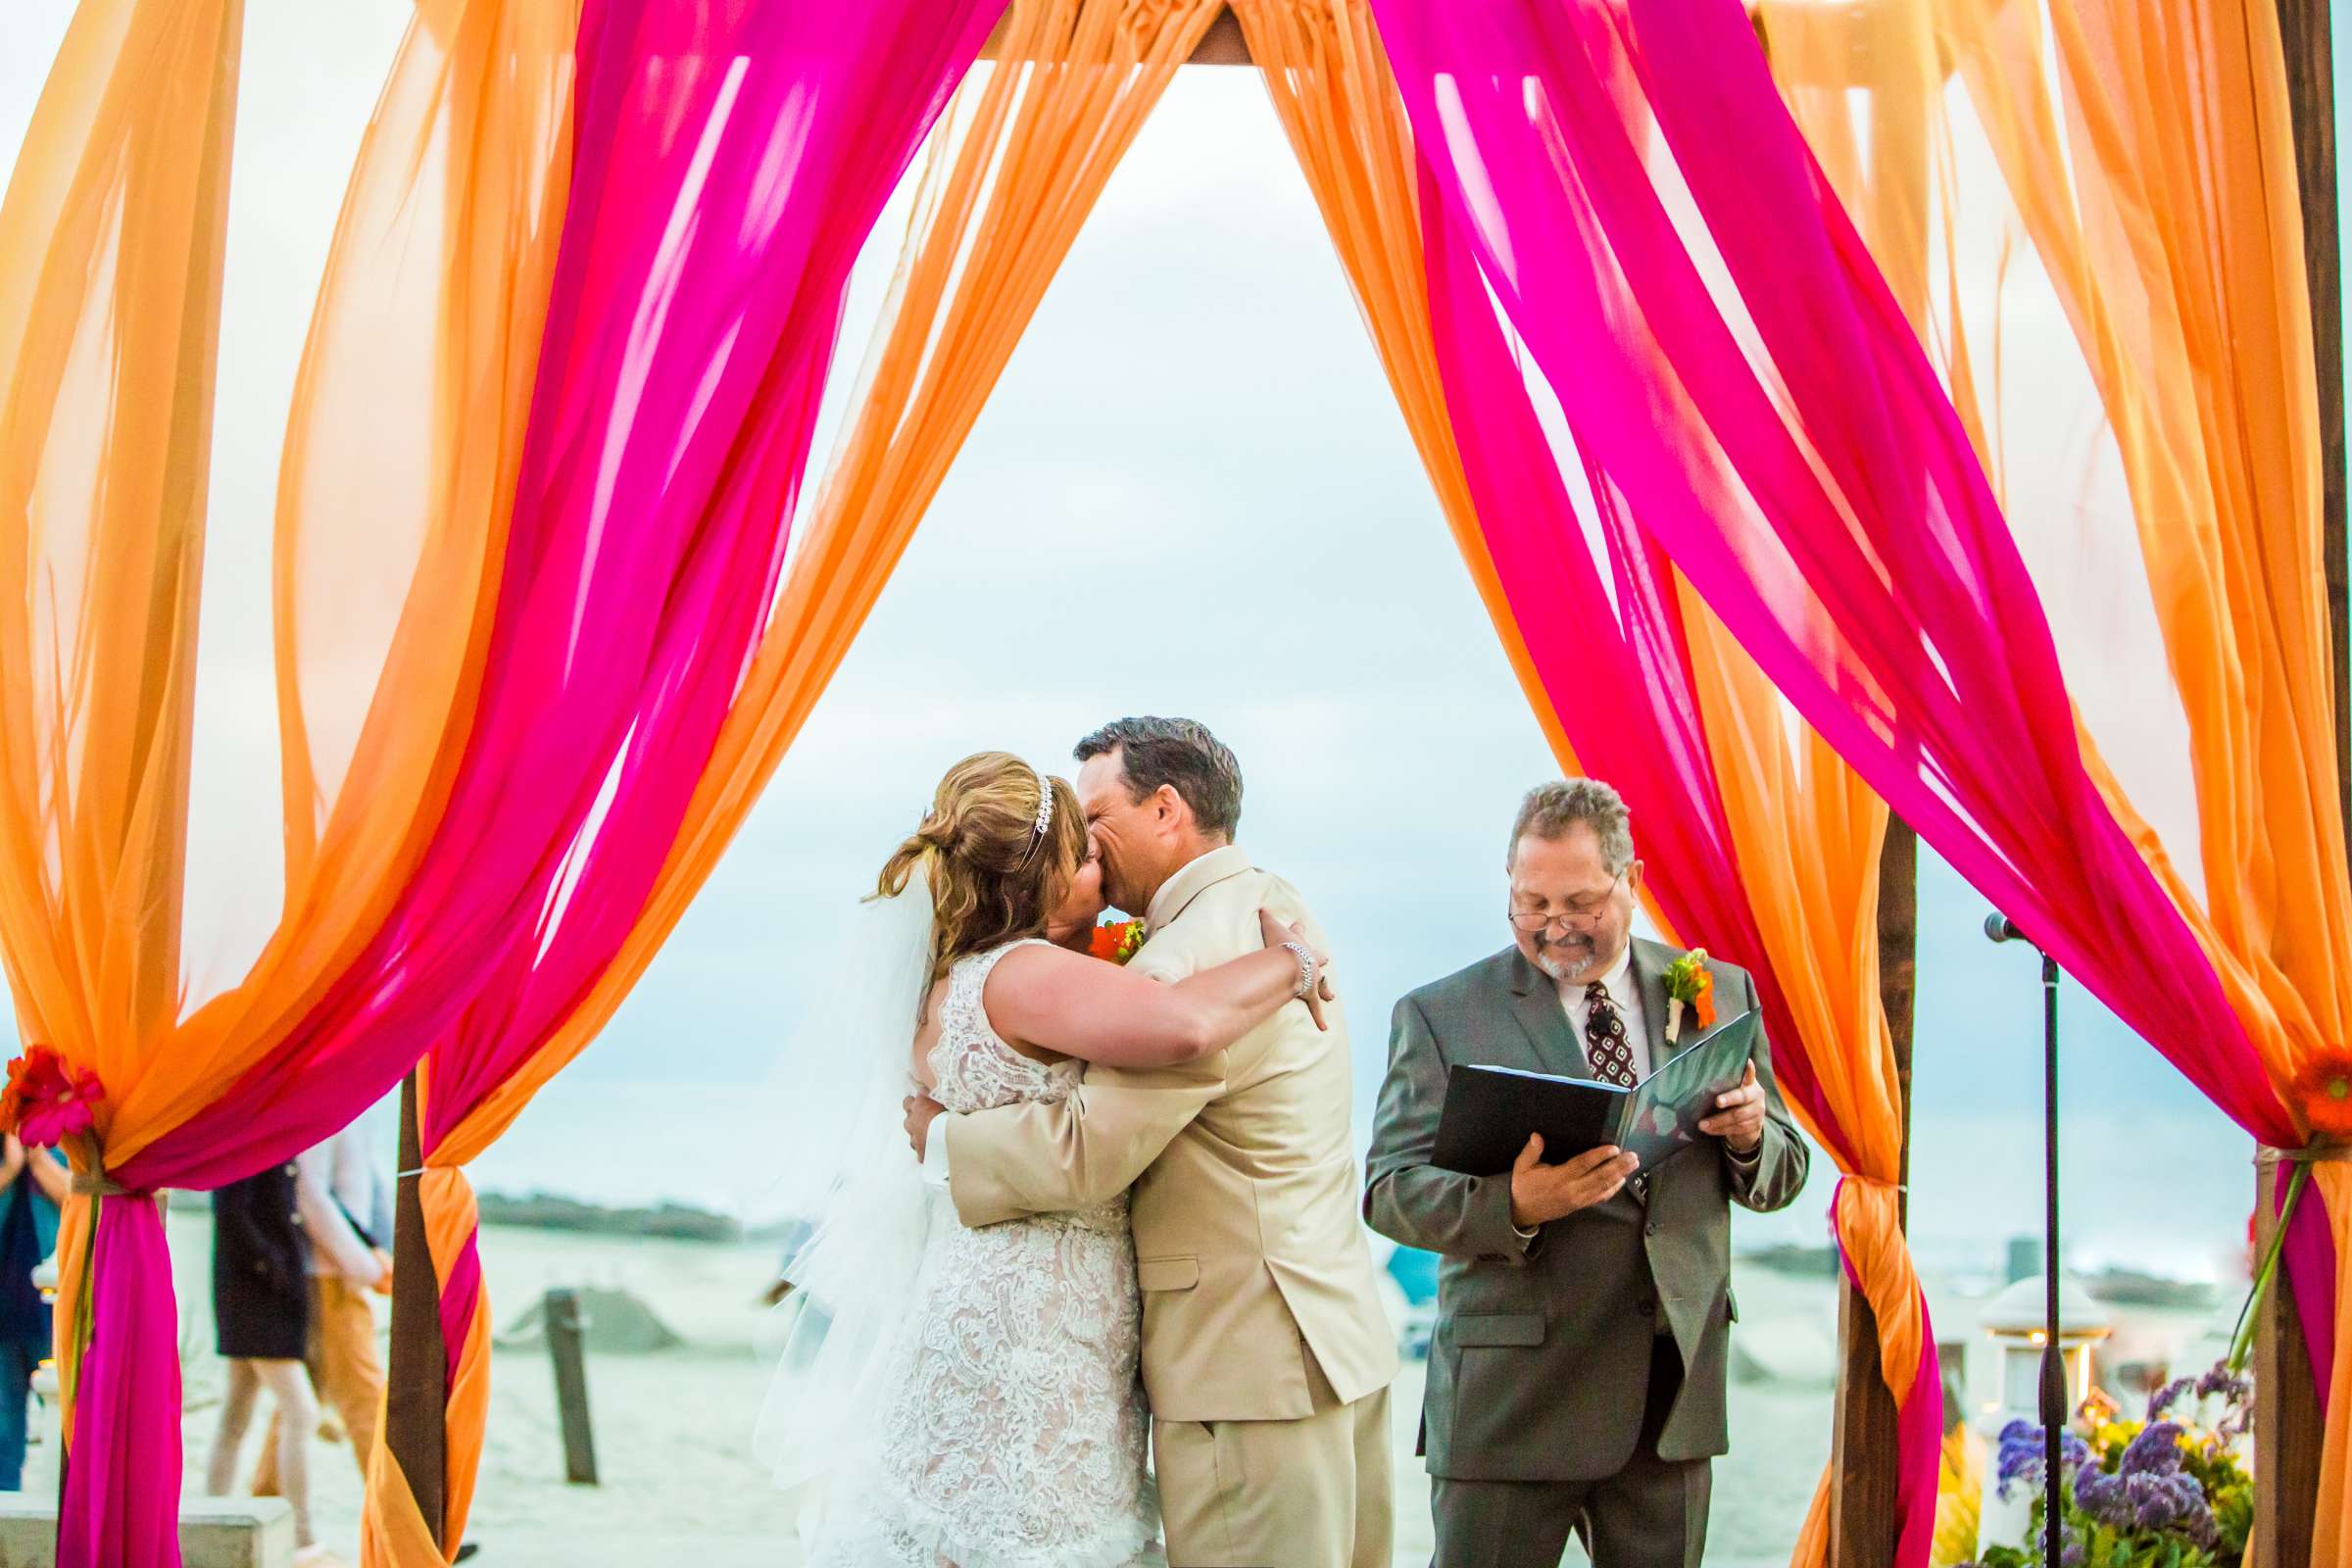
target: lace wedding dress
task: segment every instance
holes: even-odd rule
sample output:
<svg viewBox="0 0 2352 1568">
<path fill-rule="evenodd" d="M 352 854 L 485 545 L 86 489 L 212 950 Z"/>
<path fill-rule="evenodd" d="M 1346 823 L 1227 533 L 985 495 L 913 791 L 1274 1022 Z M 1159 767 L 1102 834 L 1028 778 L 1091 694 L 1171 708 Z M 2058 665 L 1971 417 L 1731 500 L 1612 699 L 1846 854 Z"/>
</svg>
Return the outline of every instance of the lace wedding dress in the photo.
<svg viewBox="0 0 2352 1568">
<path fill-rule="evenodd" d="M 1138 1378 L 1141 1307 L 1126 1200 L 973 1230 L 956 1223 L 944 1190 L 920 1273 L 904 1376 L 875 1414 L 870 1445 L 838 1478 L 809 1557 L 809 1568 L 1120 1568 L 1157 1563 L 1157 1502 L 1146 1474 L 1148 1415 Z M 952 1112 L 1066 1099 L 1077 1086 L 1079 1063 L 1047 1066 L 1015 1053 L 993 1032 L 981 1004 L 984 981 L 1010 946 L 961 959 L 951 972 L 930 1062 L 937 1100 Z"/>
</svg>

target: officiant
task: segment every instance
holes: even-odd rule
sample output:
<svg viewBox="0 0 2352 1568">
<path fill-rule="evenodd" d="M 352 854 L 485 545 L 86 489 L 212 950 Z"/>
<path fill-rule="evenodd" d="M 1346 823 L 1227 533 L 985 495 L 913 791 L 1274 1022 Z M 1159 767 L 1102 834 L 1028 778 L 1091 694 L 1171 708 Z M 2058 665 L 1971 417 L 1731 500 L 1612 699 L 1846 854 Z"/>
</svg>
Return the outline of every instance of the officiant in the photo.
<svg viewBox="0 0 2352 1568">
<path fill-rule="evenodd" d="M 1556 1565 L 1572 1533 L 1583 1539 L 1596 1568 L 1696 1568 L 1703 1558 L 1712 1457 L 1727 1452 L 1726 1391 L 1729 1328 L 1738 1315 L 1729 1278 L 1729 1205 L 1777 1210 L 1794 1200 L 1806 1178 L 1809 1156 L 1773 1085 L 1769 1047 L 1760 1031 L 1742 1083 L 1719 1096 L 1696 1144 L 1645 1170 L 1611 1146 L 1555 1156 L 1532 1137 L 1508 1174 L 1469 1177 L 1431 1163 L 1451 1066 L 1509 1067 L 1631 1087 L 1699 1035 L 1708 1014 L 1727 1020 L 1757 1005 L 1753 981 L 1743 970 L 1632 936 L 1642 873 L 1625 803 L 1607 783 L 1577 778 L 1542 785 L 1524 799 L 1506 857 L 1508 947 L 1398 1003 L 1367 1166 L 1366 1219 L 1387 1237 L 1442 1254 L 1438 1321 L 1429 1357 L 1423 1427 L 1437 1542 L 1435 1568 Z"/>
</svg>

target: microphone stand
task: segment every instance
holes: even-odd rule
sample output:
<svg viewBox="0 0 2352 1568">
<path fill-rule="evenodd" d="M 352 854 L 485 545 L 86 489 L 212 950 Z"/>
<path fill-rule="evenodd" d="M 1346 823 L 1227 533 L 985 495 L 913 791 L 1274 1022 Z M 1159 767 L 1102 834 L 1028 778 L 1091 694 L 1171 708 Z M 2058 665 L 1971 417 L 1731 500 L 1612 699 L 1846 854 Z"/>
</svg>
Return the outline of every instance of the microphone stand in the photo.
<svg viewBox="0 0 2352 1568">
<path fill-rule="evenodd" d="M 2044 1568 L 2058 1568 L 2062 1561 L 2063 1531 L 2060 1502 L 2062 1434 L 2070 1413 L 2069 1390 L 2060 1339 L 2060 1253 L 2058 1020 L 2059 967 L 2054 957 L 2039 949 L 2044 1001 L 2045 1291 L 2045 1336 L 2039 1367 L 2038 1400 L 2044 1435 Z M 1995 912 L 1985 920 L 1985 935 L 1994 942 L 2030 939 L 2004 915 Z"/>
<path fill-rule="evenodd" d="M 2060 1338 L 2060 1253 L 2058 1026 L 2059 968 L 2054 958 L 2044 952 L 2041 966 L 2044 997 L 2045 1120 L 2045 1340 L 2040 1368 L 2040 1404 L 2045 1433 L 2045 1564 L 2058 1568 L 2062 1561 L 2062 1530 L 2059 1499 L 2062 1432 L 2068 1416 L 2069 1392 Z"/>
</svg>

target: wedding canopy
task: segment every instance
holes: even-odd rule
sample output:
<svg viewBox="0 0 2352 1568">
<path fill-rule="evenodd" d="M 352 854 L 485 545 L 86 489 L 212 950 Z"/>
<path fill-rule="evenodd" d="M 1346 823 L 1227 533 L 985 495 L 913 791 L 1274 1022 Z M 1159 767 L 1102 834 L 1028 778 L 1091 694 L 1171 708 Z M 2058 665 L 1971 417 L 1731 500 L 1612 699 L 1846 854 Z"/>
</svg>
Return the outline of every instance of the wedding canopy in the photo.
<svg viewBox="0 0 2352 1568">
<path fill-rule="evenodd" d="M 417 1068 L 402 1250 L 391 1423 L 368 1489 L 368 1561 L 430 1565 L 455 1552 L 482 1445 L 487 1312 L 465 1168 L 613 1013 L 713 866 L 849 648 L 1120 155 L 1226 0 L 881 0 L 862 6 L 661 0 L 420 0 L 352 175 L 285 434 L 271 569 L 285 861 L 273 925 L 250 966 L 194 984 L 184 961 L 189 774 L 226 182 L 241 47 L 240 0 L 82 0 L 0 210 L 0 939 L 21 1032 L 100 1089 L 66 1230 L 59 1333 L 72 1423 L 61 1563 L 175 1563 L 178 1371 L 157 1190 L 218 1184 L 291 1156 Z M 1899 1453 L 1891 1561 L 1926 1561 L 1941 1423 L 1933 1333 L 1902 1237 L 1903 1084 L 1878 954 L 1887 806 L 2266 1146 L 2302 1151 L 2316 1136 L 2296 1076 L 2343 1057 L 2351 925 L 2323 544 L 2321 427 L 2284 58 L 2270 0 L 1237 0 L 1230 8 L 1306 175 L 1461 555 L 1560 762 L 1618 782 L 1639 817 L 1660 927 L 1756 972 L 1790 1102 L 1844 1173 L 1832 1207 L 1849 1277 L 1875 1322 Z M 2334 1348 L 2352 1177 L 2323 1161 L 2287 1252 L 2328 1422 L 2311 1561 L 2341 1564 L 2352 1414 Z M 919 160 L 917 212 L 842 447 L 812 496 L 800 494 L 852 263 L 897 181 Z M 2043 321 L 2039 355 L 2074 368 L 2021 386 L 2003 372 L 2003 321 Z M 2098 416 L 2080 447 L 2020 454 L 2067 398 Z M 1827 1476 L 1797 1556 L 1826 1562 L 1835 1531 Z M 2006 476 L 2057 471 L 2073 491 L 2023 493 Z"/>
</svg>

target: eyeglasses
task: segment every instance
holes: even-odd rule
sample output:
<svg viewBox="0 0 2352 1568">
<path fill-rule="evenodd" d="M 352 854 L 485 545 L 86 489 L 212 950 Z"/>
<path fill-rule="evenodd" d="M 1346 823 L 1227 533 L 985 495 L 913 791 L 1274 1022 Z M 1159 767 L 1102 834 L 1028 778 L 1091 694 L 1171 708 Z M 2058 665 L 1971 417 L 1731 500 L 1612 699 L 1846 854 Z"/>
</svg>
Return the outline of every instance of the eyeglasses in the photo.
<svg viewBox="0 0 2352 1568">
<path fill-rule="evenodd" d="M 1513 907 L 1507 913 L 1514 927 L 1528 933 L 1546 932 L 1555 928 L 1570 929 L 1591 925 L 1605 912 L 1626 873 L 1622 869 L 1599 895 L 1571 901 L 1568 907 L 1560 912 Z"/>
</svg>

